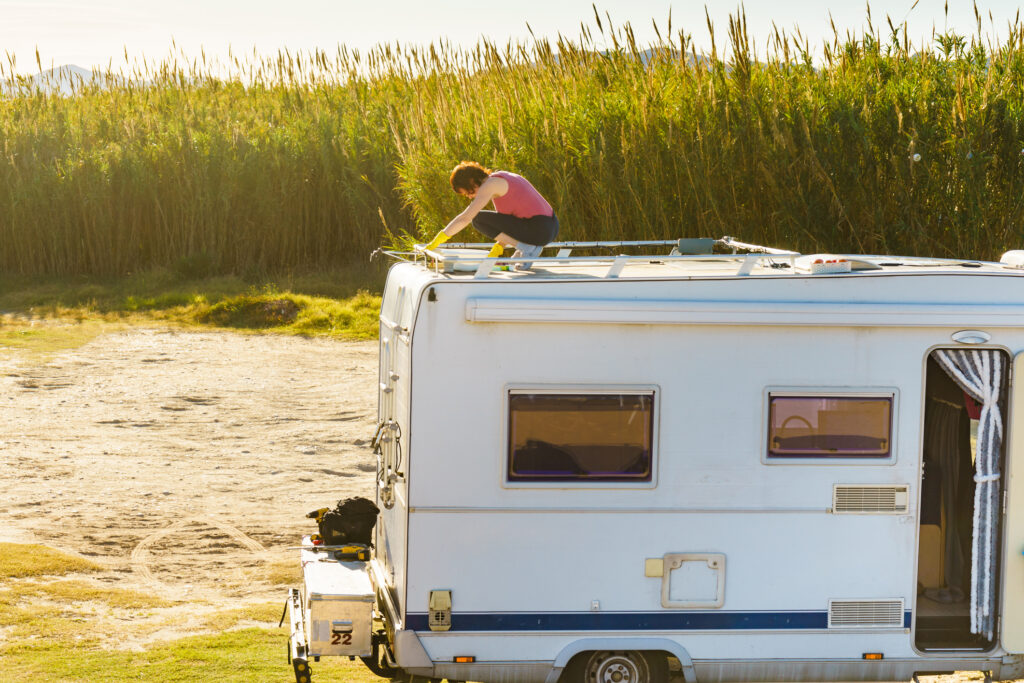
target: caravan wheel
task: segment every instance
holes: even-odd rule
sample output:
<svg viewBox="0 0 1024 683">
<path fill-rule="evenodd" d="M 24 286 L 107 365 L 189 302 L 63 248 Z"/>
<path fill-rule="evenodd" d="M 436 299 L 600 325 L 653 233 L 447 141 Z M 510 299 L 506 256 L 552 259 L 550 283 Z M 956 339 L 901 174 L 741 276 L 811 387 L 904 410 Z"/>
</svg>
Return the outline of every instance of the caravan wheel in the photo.
<svg viewBox="0 0 1024 683">
<path fill-rule="evenodd" d="M 562 683 L 665 683 L 668 679 L 668 665 L 664 655 L 656 652 L 616 651 L 600 651 L 591 653 L 584 653 L 574 658 L 561 678 Z"/>
</svg>

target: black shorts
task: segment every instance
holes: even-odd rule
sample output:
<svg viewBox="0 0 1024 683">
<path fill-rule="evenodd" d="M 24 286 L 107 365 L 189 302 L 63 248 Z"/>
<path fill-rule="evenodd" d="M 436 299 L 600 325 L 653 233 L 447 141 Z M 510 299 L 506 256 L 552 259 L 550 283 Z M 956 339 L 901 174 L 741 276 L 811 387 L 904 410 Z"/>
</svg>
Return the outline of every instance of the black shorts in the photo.
<svg viewBox="0 0 1024 683">
<path fill-rule="evenodd" d="M 471 223 L 479 232 L 493 239 L 499 234 L 503 233 L 517 241 L 536 246 L 543 246 L 554 240 L 559 231 L 559 224 L 556 216 L 550 216 L 540 215 L 529 218 L 521 218 L 508 214 L 504 214 L 492 211 L 480 211 Z"/>
</svg>

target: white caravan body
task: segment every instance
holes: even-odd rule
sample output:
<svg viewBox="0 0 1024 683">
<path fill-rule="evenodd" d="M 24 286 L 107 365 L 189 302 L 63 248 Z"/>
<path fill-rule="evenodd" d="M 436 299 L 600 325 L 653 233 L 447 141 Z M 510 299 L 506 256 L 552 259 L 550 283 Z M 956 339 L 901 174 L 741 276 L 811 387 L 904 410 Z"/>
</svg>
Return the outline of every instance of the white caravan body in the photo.
<svg viewBox="0 0 1024 683">
<path fill-rule="evenodd" d="M 379 516 L 371 571 L 395 664 L 411 674 L 462 681 L 555 683 L 576 656 L 599 651 L 664 653 L 687 682 L 908 680 L 917 674 L 972 669 L 1002 680 L 1024 676 L 1024 445 L 1014 367 L 1024 347 L 1024 271 L 1015 264 L 895 257 L 806 257 L 780 252 L 750 255 L 577 258 L 558 244 L 559 258 L 536 260 L 530 271 L 505 271 L 465 250 L 427 254 L 439 258 L 394 264 L 388 276 L 381 314 Z M 947 511 L 925 524 L 922 477 L 929 359 L 943 349 L 996 350 L 1005 362 L 999 520 L 981 520 L 999 533 L 989 581 L 998 613 L 992 636 L 970 634 L 962 624 L 969 596 L 951 595 L 943 575 L 952 561 L 934 535 L 946 536 L 954 523 Z M 519 433 L 557 433 L 575 443 L 574 426 L 601 423 L 614 443 L 616 430 L 641 435 L 636 464 L 594 446 L 610 469 L 581 472 L 575 464 L 549 470 L 543 458 L 572 451 Z M 957 619 L 927 621 L 926 598 L 935 615 L 947 607 Z M 814 433 L 842 433 L 835 443 L 816 440 Z"/>
</svg>

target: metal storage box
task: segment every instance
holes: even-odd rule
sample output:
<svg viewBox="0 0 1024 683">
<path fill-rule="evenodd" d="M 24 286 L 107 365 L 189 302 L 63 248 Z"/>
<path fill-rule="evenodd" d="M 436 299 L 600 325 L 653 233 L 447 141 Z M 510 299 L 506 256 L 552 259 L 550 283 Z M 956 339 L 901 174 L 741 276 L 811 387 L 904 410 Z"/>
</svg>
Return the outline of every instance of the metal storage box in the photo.
<svg viewBox="0 0 1024 683">
<path fill-rule="evenodd" d="M 367 656 L 371 654 L 372 621 L 375 595 L 367 570 L 367 563 L 359 561 L 338 562 L 331 552 L 302 549 L 301 554 L 304 584 L 305 625 L 309 640 L 309 655 L 314 656 Z"/>
</svg>

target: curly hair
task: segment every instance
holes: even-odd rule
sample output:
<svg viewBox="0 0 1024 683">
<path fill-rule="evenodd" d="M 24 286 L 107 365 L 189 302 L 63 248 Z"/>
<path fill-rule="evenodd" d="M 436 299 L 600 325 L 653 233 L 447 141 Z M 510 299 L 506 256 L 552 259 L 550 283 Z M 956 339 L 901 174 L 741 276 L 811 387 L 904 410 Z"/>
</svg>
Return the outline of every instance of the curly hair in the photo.
<svg viewBox="0 0 1024 683">
<path fill-rule="evenodd" d="M 492 172 L 491 170 L 474 161 L 467 161 L 465 160 L 460 163 L 451 171 L 450 178 L 451 188 L 457 192 L 461 189 L 468 191 L 473 191 L 483 183 Z"/>
</svg>

